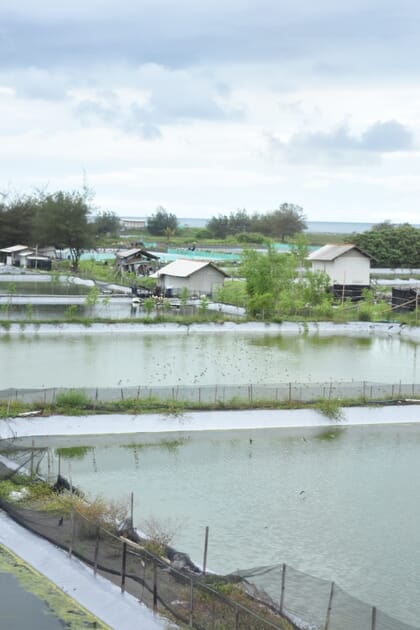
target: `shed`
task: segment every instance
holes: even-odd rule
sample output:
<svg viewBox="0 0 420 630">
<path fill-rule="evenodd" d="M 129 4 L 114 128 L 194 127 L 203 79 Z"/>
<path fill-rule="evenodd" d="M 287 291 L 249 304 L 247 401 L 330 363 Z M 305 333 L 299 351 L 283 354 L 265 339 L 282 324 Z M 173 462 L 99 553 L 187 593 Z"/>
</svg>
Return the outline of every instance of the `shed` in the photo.
<svg viewBox="0 0 420 630">
<path fill-rule="evenodd" d="M 313 271 L 325 272 L 329 276 L 332 287 L 348 287 L 352 286 L 360 288 L 370 287 L 370 265 L 373 257 L 353 244 L 328 244 L 309 254 L 308 259 L 311 263 Z"/>
<path fill-rule="evenodd" d="M 158 285 L 161 291 L 165 295 L 178 295 L 181 290 L 185 288 L 188 290 L 190 295 L 199 295 L 201 294 L 212 295 L 217 287 L 223 286 L 224 280 L 230 276 L 211 262 L 185 259 L 178 259 L 168 264 L 160 269 L 152 276 L 158 279 Z"/>
<path fill-rule="evenodd" d="M 8 265 L 19 266 L 21 265 L 21 258 L 24 253 L 35 253 L 28 246 L 24 245 L 15 245 L 6 248 L 0 249 L 0 261 Z"/>
<path fill-rule="evenodd" d="M 126 249 L 117 251 L 116 256 L 116 266 L 119 271 L 133 272 L 137 275 L 148 275 L 156 268 L 159 257 L 147 251 L 143 248 L 135 248 L 133 249 Z"/>
</svg>

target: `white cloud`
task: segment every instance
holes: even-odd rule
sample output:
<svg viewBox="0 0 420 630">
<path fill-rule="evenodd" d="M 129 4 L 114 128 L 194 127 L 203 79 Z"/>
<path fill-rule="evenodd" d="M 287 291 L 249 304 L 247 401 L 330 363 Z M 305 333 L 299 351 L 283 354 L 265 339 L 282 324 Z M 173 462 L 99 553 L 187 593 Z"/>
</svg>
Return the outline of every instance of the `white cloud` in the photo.
<svg viewBox="0 0 420 630">
<path fill-rule="evenodd" d="M 79 186 L 85 170 L 101 205 L 125 213 L 153 211 L 160 202 L 184 216 L 189 212 L 202 216 L 246 206 L 250 211 L 277 207 L 285 199 L 300 204 L 311 219 L 376 217 L 398 220 L 398 214 L 417 207 L 420 158 L 417 148 L 420 120 L 417 58 L 420 52 L 420 5 L 412 0 L 323 0 L 292 3 L 281 0 L 216 0 L 206 3 L 189 0 L 143 0 L 139 4 L 126 0 L 96 0 L 60 5 L 47 0 L 11 2 L 0 0 L 0 190 L 13 183 L 15 188 Z"/>
</svg>

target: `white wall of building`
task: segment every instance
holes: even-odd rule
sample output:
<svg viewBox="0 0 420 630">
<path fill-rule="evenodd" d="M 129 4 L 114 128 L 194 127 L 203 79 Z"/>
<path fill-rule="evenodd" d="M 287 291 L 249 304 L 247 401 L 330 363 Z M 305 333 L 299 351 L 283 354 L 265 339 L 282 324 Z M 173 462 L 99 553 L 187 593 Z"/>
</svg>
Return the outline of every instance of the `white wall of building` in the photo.
<svg viewBox="0 0 420 630">
<path fill-rule="evenodd" d="M 356 250 L 352 250 L 331 261 L 312 261 L 312 270 L 326 272 L 330 278 L 332 285 L 336 284 L 343 285 L 370 285 L 370 259 Z"/>
</svg>

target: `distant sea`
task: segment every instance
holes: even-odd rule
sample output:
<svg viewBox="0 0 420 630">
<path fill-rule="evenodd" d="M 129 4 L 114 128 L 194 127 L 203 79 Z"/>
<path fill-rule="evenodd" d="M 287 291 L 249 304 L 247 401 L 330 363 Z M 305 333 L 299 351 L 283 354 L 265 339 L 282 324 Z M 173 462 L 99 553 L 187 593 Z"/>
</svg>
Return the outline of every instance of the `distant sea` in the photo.
<svg viewBox="0 0 420 630">
<path fill-rule="evenodd" d="M 306 221 L 307 227 L 307 232 L 314 233 L 312 232 L 321 233 L 342 233 L 347 234 L 355 232 L 363 232 L 369 230 L 375 223 L 337 222 L 317 221 Z M 179 218 L 179 224 L 188 227 L 205 227 L 206 223 L 211 219 L 197 218 Z"/>
<path fill-rule="evenodd" d="M 310 233 L 350 234 L 355 232 L 358 233 L 367 231 L 373 227 L 376 223 L 356 222 L 344 222 L 322 221 L 306 221 L 307 227 L 306 231 Z M 210 218 L 189 218 L 179 217 L 178 220 L 180 226 L 200 228 L 204 228 Z M 132 219 L 137 218 L 147 220 L 147 217 L 126 217 Z M 415 227 L 420 227 L 420 225 L 412 224 Z"/>
</svg>

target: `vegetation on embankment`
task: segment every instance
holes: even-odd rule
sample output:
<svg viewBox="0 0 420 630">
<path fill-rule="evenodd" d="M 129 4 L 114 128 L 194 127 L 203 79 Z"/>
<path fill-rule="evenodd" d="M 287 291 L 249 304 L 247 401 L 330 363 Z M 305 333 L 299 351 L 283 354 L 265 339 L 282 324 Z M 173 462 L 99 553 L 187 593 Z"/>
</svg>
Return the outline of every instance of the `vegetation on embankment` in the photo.
<svg viewBox="0 0 420 630">
<path fill-rule="evenodd" d="M 404 404 L 404 397 L 396 395 L 379 401 L 373 401 L 363 397 L 334 399 L 328 398 L 321 398 L 310 401 L 284 400 L 254 400 L 235 398 L 226 401 L 218 400 L 212 403 L 203 403 L 184 401 L 163 400 L 158 398 L 130 398 L 105 402 L 97 401 L 90 401 L 84 392 L 80 390 L 70 390 L 58 394 L 54 402 L 22 402 L 18 400 L 1 400 L 0 405 L 0 418 L 6 419 L 33 412 L 38 416 L 65 415 L 77 416 L 103 414 L 147 414 L 154 413 L 177 417 L 189 411 L 227 411 L 261 409 L 291 410 L 296 409 L 314 409 L 329 419 L 338 421 L 342 419 L 342 408 L 356 406 L 376 406 L 380 404 Z"/>
</svg>

